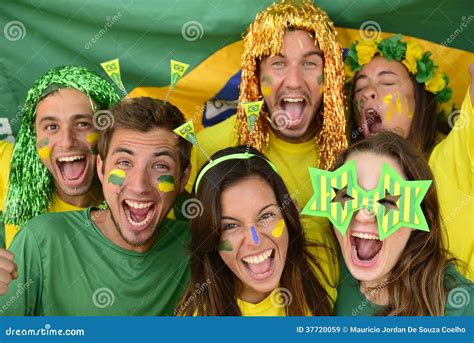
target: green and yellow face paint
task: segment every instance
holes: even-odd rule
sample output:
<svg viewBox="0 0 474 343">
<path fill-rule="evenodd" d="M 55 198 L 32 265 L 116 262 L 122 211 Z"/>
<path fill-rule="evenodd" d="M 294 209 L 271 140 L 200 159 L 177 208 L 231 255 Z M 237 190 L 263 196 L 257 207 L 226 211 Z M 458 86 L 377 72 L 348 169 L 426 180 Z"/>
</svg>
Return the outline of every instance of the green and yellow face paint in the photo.
<svg viewBox="0 0 474 343">
<path fill-rule="evenodd" d="M 261 92 L 263 96 L 268 96 L 272 94 L 272 86 L 273 80 L 271 76 L 269 75 L 264 75 L 261 80 Z"/>
<path fill-rule="evenodd" d="M 114 169 L 109 173 L 108 178 L 108 182 L 111 184 L 118 186 L 122 186 L 126 175 L 125 171 L 120 169 Z"/>
<path fill-rule="evenodd" d="M 374 190 L 365 190 L 357 184 L 356 166 L 355 161 L 350 161 L 333 172 L 309 167 L 311 180 L 315 193 L 303 209 L 302 214 L 326 217 L 331 221 L 333 225 L 343 236 L 346 232 L 353 214 L 364 207 L 373 213 L 377 219 L 379 239 L 383 240 L 402 227 L 406 227 L 424 231 L 430 231 L 421 207 L 421 203 L 431 184 L 432 180 L 407 181 L 392 168 L 388 164 L 384 163 L 378 185 Z M 394 209 L 384 205 L 388 199 L 395 203 Z"/>
<path fill-rule="evenodd" d="M 51 155 L 51 149 L 48 145 L 49 143 L 49 138 L 46 137 L 37 141 L 37 151 L 40 158 L 41 159 L 43 160 L 50 159 Z"/>
<path fill-rule="evenodd" d="M 230 252 L 233 251 L 233 247 L 231 242 L 228 240 L 222 240 L 224 241 L 220 241 L 218 245 L 218 251 L 226 251 Z"/>
<path fill-rule="evenodd" d="M 175 188 L 175 179 L 173 176 L 169 175 L 162 175 L 158 177 L 158 180 L 157 189 L 162 192 L 170 192 L 174 190 Z"/>
<path fill-rule="evenodd" d="M 99 139 L 99 133 L 97 132 L 90 132 L 92 133 L 88 133 L 86 137 L 87 142 L 91 145 L 90 150 L 92 154 L 97 155 L 98 153 L 97 143 Z"/>
</svg>

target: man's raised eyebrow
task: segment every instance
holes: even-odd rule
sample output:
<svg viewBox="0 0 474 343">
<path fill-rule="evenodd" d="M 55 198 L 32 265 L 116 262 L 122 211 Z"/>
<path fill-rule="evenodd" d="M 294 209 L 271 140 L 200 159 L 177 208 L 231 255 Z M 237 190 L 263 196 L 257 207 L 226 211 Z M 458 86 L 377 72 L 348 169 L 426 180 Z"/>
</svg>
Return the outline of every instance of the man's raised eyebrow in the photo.
<svg viewBox="0 0 474 343">
<path fill-rule="evenodd" d="M 176 161 L 176 159 L 175 154 L 168 150 L 163 150 L 161 151 L 156 152 L 152 155 L 155 157 L 166 156 L 168 156 L 175 161 Z"/>
<path fill-rule="evenodd" d="M 133 156 L 134 154 L 135 153 L 131 150 L 123 147 L 117 147 L 112 153 L 112 155 L 119 153 L 125 153 L 129 154 Z"/>
</svg>

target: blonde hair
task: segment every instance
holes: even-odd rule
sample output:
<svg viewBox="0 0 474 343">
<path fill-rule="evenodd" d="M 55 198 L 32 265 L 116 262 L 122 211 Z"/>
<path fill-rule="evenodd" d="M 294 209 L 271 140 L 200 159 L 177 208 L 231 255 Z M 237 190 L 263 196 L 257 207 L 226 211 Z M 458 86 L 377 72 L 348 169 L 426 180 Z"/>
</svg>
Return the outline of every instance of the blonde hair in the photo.
<svg viewBox="0 0 474 343">
<path fill-rule="evenodd" d="M 263 98 L 260 92 L 258 73 L 258 61 L 263 57 L 279 54 L 282 48 L 283 36 L 288 30 L 304 30 L 314 36 L 314 41 L 324 54 L 324 89 L 323 93 L 324 107 L 320 115 L 321 127 L 315 138 L 317 147 L 319 151 L 319 168 L 329 169 L 340 152 L 347 147 L 347 141 L 345 133 L 346 123 L 344 112 L 344 78 L 342 49 L 336 38 L 337 33 L 332 22 L 326 13 L 308 1 L 284 1 L 274 4 L 258 14 L 255 20 L 250 26 L 244 41 L 244 51 L 242 57 L 242 73 L 239 102 L 237 113 L 237 132 L 239 144 L 249 144 L 264 153 L 269 141 L 269 129 L 268 111 L 264 105 L 251 133 L 249 133 L 247 119 L 242 103 L 257 101 Z"/>
</svg>

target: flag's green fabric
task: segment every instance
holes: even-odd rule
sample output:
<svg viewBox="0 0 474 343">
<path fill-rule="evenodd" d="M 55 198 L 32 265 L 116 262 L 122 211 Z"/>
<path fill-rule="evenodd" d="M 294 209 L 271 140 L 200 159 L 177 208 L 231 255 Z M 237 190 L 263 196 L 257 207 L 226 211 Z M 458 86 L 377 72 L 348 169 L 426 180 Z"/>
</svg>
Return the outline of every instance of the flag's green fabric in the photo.
<svg viewBox="0 0 474 343">
<path fill-rule="evenodd" d="M 120 62 L 121 80 L 130 96 L 145 95 L 165 97 L 182 109 L 189 120 L 193 118 L 197 132 L 204 126 L 212 125 L 234 112 L 240 77 L 240 56 L 242 49 L 242 35 L 257 13 L 271 4 L 272 0 L 162 0 L 158 1 L 132 0 L 111 1 L 53 0 L 33 0 L 11 1 L 2 1 L 0 8 L 0 121 L 0 139 L 13 140 L 20 123 L 19 111 L 29 89 L 35 80 L 52 67 L 69 64 L 83 65 L 107 76 L 100 63 L 118 58 Z M 433 51 L 433 56 L 448 74 L 453 84 L 454 99 L 458 106 L 468 84 L 467 65 L 474 60 L 474 18 L 471 0 L 444 1 L 418 0 L 392 2 L 375 0 L 357 1 L 342 1 L 322 0 L 316 2 L 335 21 L 343 46 L 348 48 L 350 39 L 357 39 L 362 32 L 373 34 L 399 32 L 405 35 L 421 39 L 422 47 Z M 170 59 L 189 64 L 189 69 L 170 91 Z"/>
</svg>

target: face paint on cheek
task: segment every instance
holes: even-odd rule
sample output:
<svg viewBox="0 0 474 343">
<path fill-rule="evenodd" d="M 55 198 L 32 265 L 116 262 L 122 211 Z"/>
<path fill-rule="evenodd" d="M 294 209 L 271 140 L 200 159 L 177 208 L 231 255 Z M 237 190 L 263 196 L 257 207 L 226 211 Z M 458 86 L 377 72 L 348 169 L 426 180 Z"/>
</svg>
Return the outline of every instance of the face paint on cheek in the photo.
<svg viewBox="0 0 474 343">
<path fill-rule="evenodd" d="M 48 146 L 49 142 L 49 138 L 46 137 L 38 141 L 37 144 L 38 149 L 37 151 L 39 156 L 42 160 L 49 159 L 50 159 L 51 153 L 51 148 Z"/>
<path fill-rule="evenodd" d="M 108 176 L 108 182 L 114 185 L 118 186 L 122 186 L 126 175 L 124 170 L 119 169 L 115 169 L 111 171 Z"/>
<path fill-rule="evenodd" d="M 386 116 L 386 119 L 389 123 L 393 114 L 393 109 L 392 98 L 393 98 L 392 94 L 387 94 L 384 98 L 383 100 L 385 104 L 387 104 L 389 108 L 388 109 Z"/>
<path fill-rule="evenodd" d="M 280 219 L 277 223 L 275 227 L 274 228 L 271 233 L 273 237 L 278 238 L 281 236 L 285 227 L 285 221 L 282 219 Z"/>
<path fill-rule="evenodd" d="M 158 177 L 158 182 L 157 189 L 162 192 L 170 192 L 174 190 L 174 188 L 175 180 L 173 176 L 169 175 L 162 175 Z"/>
<path fill-rule="evenodd" d="M 99 133 L 97 132 L 93 132 L 88 134 L 87 133 L 86 139 L 89 144 L 91 144 L 90 150 L 92 154 L 97 155 L 98 153 L 97 142 L 99 139 Z"/>
<path fill-rule="evenodd" d="M 408 99 L 406 96 L 404 99 L 404 103 L 405 105 L 408 118 L 412 118 L 414 114 L 412 110 L 411 112 L 408 104 Z"/>
<path fill-rule="evenodd" d="M 250 230 L 252 234 L 252 239 L 255 244 L 259 244 L 259 242 L 260 240 L 256 230 L 254 226 L 252 226 L 251 225 Z"/>
<path fill-rule="evenodd" d="M 218 247 L 218 251 L 233 251 L 233 247 L 230 241 L 229 240 L 226 240 L 219 242 Z"/>
<path fill-rule="evenodd" d="M 396 111 L 398 115 L 399 113 L 399 116 L 402 112 L 402 109 L 400 96 L 398 92 L 397 91 L 397 95 L 395 100 L 396 104 Z"/>
<path fill-rule="evenodd" d="M 261 86 L 261 91 L 263 96 L 268 96 L 272 94 L 272 88 L 271 88 L 273 81 L 270 75 L 265 75 L 262 77 Z"/>
<path fill-rule="evenodd" d="M 322 74 L 317 77 L 317 81 L 318 85 L 322 85 L 324 81 L 324 74 Z"/>
</svg>

